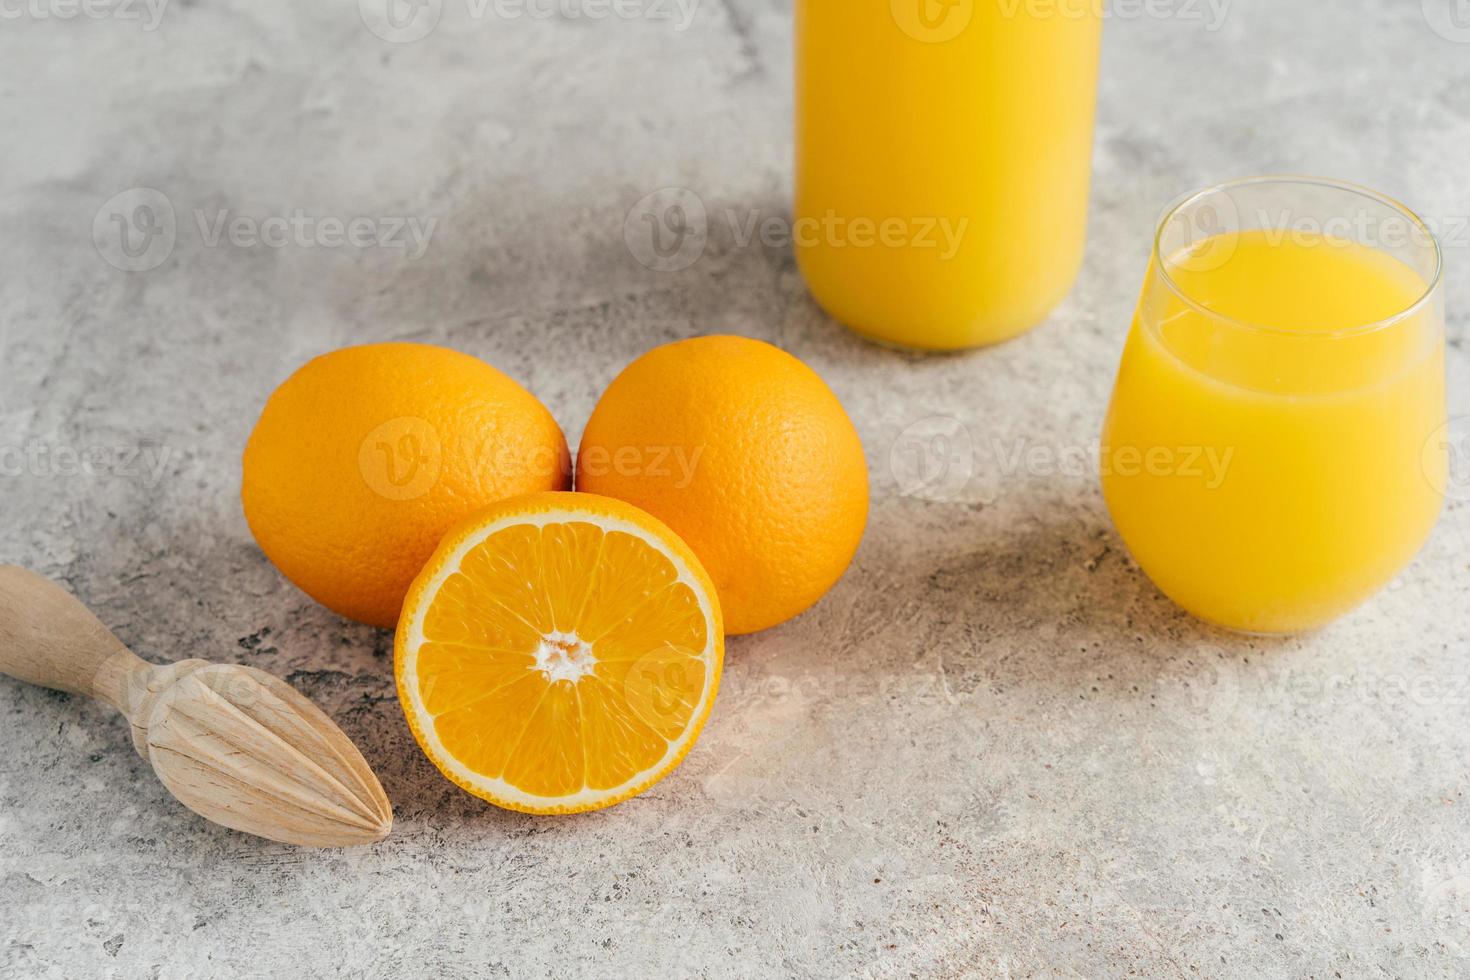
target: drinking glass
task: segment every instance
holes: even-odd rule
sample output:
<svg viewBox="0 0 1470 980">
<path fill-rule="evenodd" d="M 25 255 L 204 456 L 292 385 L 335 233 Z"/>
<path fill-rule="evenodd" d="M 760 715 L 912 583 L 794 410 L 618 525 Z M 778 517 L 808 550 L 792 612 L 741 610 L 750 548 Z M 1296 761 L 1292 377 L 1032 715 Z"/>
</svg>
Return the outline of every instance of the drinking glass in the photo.
<svg viewBox="0 0 1470 980">
<path fill-rule="evenodd" d="M 1314 629 L 1352 609 L 1391 581 L 1425 543 L 1441 510 L 1448 473 L 1441 248 L 1428 226 L 1408 209 L 1380 194 L 1341 182 L 1270 176 L 1239 181 L 1189 195 L 1170 208 L 1161 221 L 1106 419 L 1100 459 L 1103 493 L 1114 523 L 1140 566 L 1164 593 L 1196 616 L 1237 631 L 1274 634 Z"/>
</svg>

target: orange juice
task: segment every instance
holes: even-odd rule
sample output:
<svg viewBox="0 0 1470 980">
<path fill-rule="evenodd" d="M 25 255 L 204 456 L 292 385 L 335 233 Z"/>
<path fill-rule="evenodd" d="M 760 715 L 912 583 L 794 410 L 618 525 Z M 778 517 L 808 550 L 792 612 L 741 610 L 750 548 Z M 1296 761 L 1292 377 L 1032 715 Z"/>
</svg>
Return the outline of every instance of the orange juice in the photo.
<svg viewBox="0 0 1470 980">
<path fill-rule="evenodd" d="M 1083 0 L 796 0 L 796 176 L 794 241 L 801 270 L 814 297 L 832 316 L 873 339 L 910 348 L 958 349 L 1001 341 L 1038 324 L 1068 292 L 1080 265 L 1084 245 L 1102 5 Z"/>
<path fill-rule="evenodd" d="M 1428 448 L 1446 416 L 1442 313 L 1429 301 L 1426 277 L 1386 251 L 1321 234 L 1257 229 L 1217 235 L 1153 263 L 1126 347 L 1103 437 L 1102 478 L 1106 501 L 1118 529 L 1142 568 L 1166 594 L 1192 613 L 1227 627 L 1265 634 L 1317 627 L 1360 603 L 1392 579 L 1423 545 L 1441 509 L 1445 459 Z"/>
</svg>

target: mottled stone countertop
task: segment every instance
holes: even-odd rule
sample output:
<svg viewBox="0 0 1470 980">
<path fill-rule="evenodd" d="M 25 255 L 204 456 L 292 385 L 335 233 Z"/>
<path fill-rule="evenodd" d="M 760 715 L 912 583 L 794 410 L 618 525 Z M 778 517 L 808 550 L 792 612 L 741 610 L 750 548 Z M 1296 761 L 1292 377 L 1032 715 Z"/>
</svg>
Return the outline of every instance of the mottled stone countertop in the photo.
<svg viewBox="0 0 1470 980">
<path fill-rule="evenodd" d="M 790 0 L 644 0 L 611 17 L 540 16 L 560 5 L 431 1 L 438 28 L 413 43 L 380 39 L 351 1 L 137 0 L 64 19 L 65 0 L 29 0 L 4 7 L 0 67 L 0 557 L 62 579 L 144 657 L 234 659 L 280 674 L 322 705 L 362 747 L 396 805 L 396 832 L 380 845 L 344 852 L 301 851 L 215 828 L 176 805 L 129 746 L 124 723 L 109 708 L 0 680 L 0 975 L 9 976 L 451 975 L 566 976 L 1465 977 L 1470 965 L 1470 503 L 1454 499 L 1421 558 L 1373 603 L 1317 635 L 1271 643 L 1213 632 L 1170 606 L 1126 556 L 1085 468 L 1009 463 L 1019 445 L 1041 460 L 1094 444 L 1160 206 L 1187 188 L 1260 171 L 1323 173 L 1381 188 L 1425 212 L 1448 238 L 1452 410 L 1470 415 L 1465 338 L 1470 299 L 1470 17 L 1451 0 L 1177 0 L 1117 6 L 1106 33 L 1089 259 L 1075 293 L 1043 328 L 1001 348 L 942 358 L 901 355 L 863 343 L 823 316 L 805 293 L 788 248 L 740 233 L 753 219 L 786 221 L 791 187 Z M 781 628 L 730 643 L 725 685 L 703 738 L 680 771 L 644 796 L 598 815 L 552 820 L 496 811 L 443 780 L 413 744 L 392 690 L 390 636 L 331 616 L 284 581 L 252 543 L 238 503 L 240 449 L 267 392 L 309 356 L 357 341 L 403 339 L 439 342 L 482 356 L 529 385 L 576 440 L 596 397 L 621 365 L 654 344 L 702 332 L 743 332 L 787 347 L 829 379 L 862 431 L 874 480 L 871 525 L 853 568 L 818 608 Z M 682 186 L 706 207 L 710 238 L 699 260 L 674 272 L 639 264 L 624 219 L 643 196 Z M 167 252 L 128 256 L 93 243 L 149 187 L 175 216 Z M 956 438 L 955 478 L 916 494 L 905 462 L 939 430 Z M 324 218 L 412 219 L 386 248 L 334 244 Z M 311 225 L 273 238 L 262 218 L 299 215 Z M 215 238 L 221 215 L 250 219 Z"/>
</svg>

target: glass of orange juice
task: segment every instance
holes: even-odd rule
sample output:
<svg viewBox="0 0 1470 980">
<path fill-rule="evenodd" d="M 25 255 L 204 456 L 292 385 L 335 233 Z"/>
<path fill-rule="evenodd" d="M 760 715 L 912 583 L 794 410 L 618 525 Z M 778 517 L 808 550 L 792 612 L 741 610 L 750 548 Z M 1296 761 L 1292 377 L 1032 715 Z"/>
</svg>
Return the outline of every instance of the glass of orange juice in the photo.
<svg viewBox="0 0 1470 980">
<path fill-rule="evenodd" d="M 1390 582 L 1426 542 L 1441 509 L 1448 472 L 1442 253 L 1432 231 L 1407 208 L 1374 192 L 1339 182 L 1300 178 L 1255 178 L 1188 195 L 1169 210 L 1158 227 L 1150 264 L 1105 423 L 1100 458 L 1103 493 L 1116 527 L 1141 567 L 1161 590 L 1190 613 L 1233 630 L 1269 635 L 1314 629 L 1350 610 Z"/>
<path fill-rule="evenodd" d="M 800 268 L 813 297 L 833 317 L 871 339 L 900 347 L 939 350 L 968 348 L 1002 341 L 1039 324 L 1070 290 L 1081 263 L 1085 237 L 1103 5 L 1096 0 L 795 0 L 795 89 L 796 151 L 793 243 Z"/>
</svg>

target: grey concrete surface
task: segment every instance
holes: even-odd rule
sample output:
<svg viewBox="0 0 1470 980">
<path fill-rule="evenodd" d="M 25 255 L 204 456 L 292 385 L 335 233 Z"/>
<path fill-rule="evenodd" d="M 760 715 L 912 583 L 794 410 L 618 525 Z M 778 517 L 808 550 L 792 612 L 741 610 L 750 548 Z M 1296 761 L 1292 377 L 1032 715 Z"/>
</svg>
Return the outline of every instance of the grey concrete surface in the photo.
<svg viewBox="0 0 1470 980">
<path fill-rule="evenodd" d="M 290 849 L 211 827 L 171 801 L 106 708 L 0 681 L 0 975 L 63 977 L 343 976 L 1465 977 L 1470 967 L 1470 505 L 1453 501 L 1421 559 L 1372 604 L 1317 635 L 1270 643 L 1213 632 L 1173 608 L 1126 557 L 1088 472 L 1007 467 L 1000 448 L 1087 449 L 1095 439 L 1159 207 L 1181 190 L 1250 172 L 1318 172 L 1373 185 L 1411 202 L 1447 231 L 1453 410 L 1470 415 L 1466 362 L 1470 49 L 1451 0 L 1234 0 L 1215 24 L 1206 3 L 1119 4 L 1107 29 L 1089 259 L 1075 293 L 1044 327 L 998 350 L 920 358 L 867 346 L 824 317 L 806 296 L 787 248 L 742 240 L 725 215 L 786 218 L 790 191 L 790 2 L 638 3 L 602 20 L 443 0 L 437 29 L 411 44 L 381 40 L 351 2 L 196 0 L 61 19 L 61 0 L 7 4 L 0 49 L 0 556 L 64 580 L 145 657 L 236 659 L 283 675 L 333 715 L 363 748 L 397 807 L 396 833 L 379 846 L 334 854 Z M 598 815 L 548 820 L 495 811 L 442 780 L 412 742 L 390 686 L 390 636 L 338 620 L 283 581 L 252 543 L 238 504 L 240 448 L 269 390 L 309 356 L 348 343 L 400 338 L 445 343 L 481 356 L 529 384 L 576 439 L 601 388 L 626 361 L 658 342 L 715 330 L 772 339 L 812 364 L 842 396 L 865 440 L 875 486 L 871 526 L 852 570 L 817 609 L 778 630 L 730 643 L 725 688 L 702 740 L 680 771 L 643 797 Z M 642 196 L 683 186 L 708 209 L 708 246 L 684 269 L 640 265 L 624 219 Z M 332 246 L 305 230 L 267 244 L 211 231 L 221 214 L 261 219 L 303 216 L 435 221 L 426 249 Z M 131 257 L 109 244 L 142 201 L 136 187 L 163 194 L 175 231 Z M 951 435 L 950 476 L 916 492 L 912 460 L 941 449 Z"/>
</svg>

